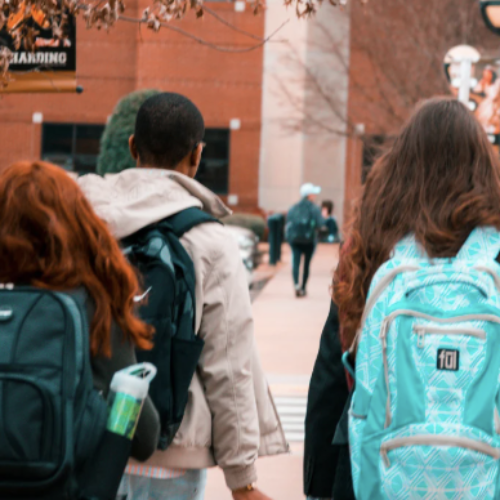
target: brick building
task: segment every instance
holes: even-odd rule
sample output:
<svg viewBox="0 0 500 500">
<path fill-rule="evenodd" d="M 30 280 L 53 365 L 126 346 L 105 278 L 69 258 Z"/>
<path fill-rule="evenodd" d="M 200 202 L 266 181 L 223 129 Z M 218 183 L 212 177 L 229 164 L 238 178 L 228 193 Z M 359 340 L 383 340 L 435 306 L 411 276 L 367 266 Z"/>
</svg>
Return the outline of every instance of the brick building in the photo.
<svg viewBox="0 0 500 500">
<path fill-rule="evenodd" d="M 361 1 L 352 0 L 348 11 L 333 8 L 325 4 L 315 20 L 299 20 L 283 6 L 283 0 L 269 0 L 265 14 L 254 16 L 249 6 L 241 12 L 242 3 L 208 2 L 208 6 L 238 29 L 231 29 L 207 14 L 203 20 L 196 20 L 193 13 L 175 25 L 219 47 L 244 50 L 240 54 L 218 51 L 167 29 L 153 33 L 134 24 L 120 22 L 107 33 L 86 29 L 80 19 L 77 32 L 77 80 L 84 88 L 83 94 L 38 94 L 0 95 L 0 139 L 2 146 L 1 167 L 21 158 L 46 158 L 80 171 L 91 171 L 95 166 L 102 130 L 117 101 L 132 90 L 148 88 L 180 92 L 191 98 L 202 109 L 207 125 L 206 150 L 202 172 L 202 181 L 220 194 L 238 211 L 284 211 L 298 198 L 298 189 L 303 182 L 313 182 L 323 186 L 323 197 L 336 201 L 338 218 L 344 220 L 343 211 L 349 213 L 366 173 L 379 149 L 398 129 L 420 98 L 449 92 L 442 65 L 447 49 L 465 42 L 494 54 L 498 52 L 499 39 L 485 29 L 477 4 L 468 0 L 416 0 L 412 2 L 374 0 L 363 6 Z M 294 113 L 298 113 L 298 124 L 309 112 L 320 118 L 324 106 L 307 84 L 304 68 L 289 65 L 291 53 L 328 82 L 323 89 L 327 95 L 335 95 L 338 106 L 326 119 L 336 133 L 314 134 L 305 129 L 290 130 L 282 124 Z M 287 24 L 274 40 L 263 47 L 244 52 L 259 42 L 236 30 L 246 31 L 258 37 L 268 36 L 287 19 Z M 149 0 L 132 0 L 127 6 L 129 14 L 139 17 Z M 325 30 L 329 32 L 330 40 L 339 40 L 335 57 L 323 49 Z M 291 83 L 287 91 L 292 94 L 293 107 L 284 97 L 284 85 Z"/>
<path fill-rule="evenodd" d="M 83 94 L 0 94 L 0 138 L 2 149 L 0 168 L 20 159 L 44 158 L 80 172 L 92 171 L 95 167 L 102 130 L 117 101 L 132 90 L 150 88 L 183 93 L 192 99 L 201 109 L 207 124 L 206 151 L 200 180 L 225 198 L 237 211 L 274 210 L 284 211 L 297 200 L 299 187 L 304 181 L 324 185 L 324 197 L 334 199 L 341 210 L 343 204 L 345 140 L 313 137 L 304 132 L 291 133 L 282 127 L 282 119 L 292 111 L 281 101 L 277 78 L 295 79 L 295 74 L 285 59 L 294 50 L 306 59 L 315 57 L 315 23 L 297 19 L 293 11 L 286 9 L 282 0 L 269 0 L 266 12 L 255 17 L 249 5 L 242 11 L 243 2 L 210 2 L 206 4 L 238 30 L 231 29 L 207 14 L 198 21 L 192 12 L 183 20 L 172 24 L 214 45 L 244 51 L 240 53 L 218 51 L 165 28 L 156 33 L 121 21 L 108 32 L 86 30 L 81 19 L 77 25 L 77 81 L 84 89 Z M 327 19 L 332 31 L 348 30 L 348 16 L 337 9 L 326 7 L 322 18 Z M 289 21 L 272 42 L 255 50 L 245 51 L 259 42 L 236 30 L 246 31 L 257 37 L 268 36 L 287 20 Z M 127 4 L 127 14 L 139 18 L 149 0 L 130 0 Z M 302 85 L 295 90 L 302 106 L 307 107 L 307 96 Z"/>
<path fill-rule="evenodd" d="M 180 92 L 191 98 L 200 108 L 206 119 L 208 144 L 205 171 L 206 182 L 222 195 L 233 195 L 229 201 L 244 209 L 254 209 L 258 204 L 258 181 L 260 141 L 263 50 L 259 49 L 239 54 L 217 51 L 167 29 L 153 33 L 134 24 L 120 22 L 108 32 L 87 30 L 80 19 L 77 26 L 77 81 L 84 89 L 83 94 L 5 94 L 0 96 L 0 142 L 2 146 L 0 168 L 20 159 L 47 158 L 80 172 L 91 171 L 95 168 L 100 136 L 108 117 L 121 97 L 136 89 L 149 88 Z M 259 42 L 226 27 L 208 14 L 203 20 L 194 20 L 194 14 L 175 25 L 215 45 L 239 49 L 249 48 Z M 208 3 L 209 7 L 238 28 L 260 37 L 264 32 L 264 16 L 254 16 L 249 8 L 242 12 L 237 12 L 233 3 Z M 127 14 L 139 17 L 148 3 L 144 0 L 131 0 L 127 5 Z"/>
</svg>

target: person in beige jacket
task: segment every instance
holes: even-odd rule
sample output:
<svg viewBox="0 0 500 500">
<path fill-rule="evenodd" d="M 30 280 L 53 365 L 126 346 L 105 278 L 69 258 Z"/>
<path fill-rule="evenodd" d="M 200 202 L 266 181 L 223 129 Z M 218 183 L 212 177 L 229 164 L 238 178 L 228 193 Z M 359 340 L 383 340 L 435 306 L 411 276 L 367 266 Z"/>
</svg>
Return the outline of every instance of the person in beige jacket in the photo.
<svg viewBox="0 0 500 500">
<path fill-rule="evenodd" d="M 203 498 L 205 475 L 199 471 L 218 465 L 223 469 L 227 485 L 232 491 L 234 500 L 270 500 L 253 486 L 257 479 L 255 465 L 258 456 L 267 456 L 288 452 L 288 446 L 258 356 L 254 338 L 252 313 L 247 281 L 236 240 L 221 224 L 206 223 L 186 233 L 181 242 L 193 260 L 196 276 L 196 333 L 206 342 L 197 371 L 191 383 L 188 404 L 181 427 L 172 445 L 165 452 L 159 451 L 147 462 L 147 467 L 129 467 L 137 476 L 131 476 L 132 500 L 140 500 L 152 498 L 188 500 Z M 228 215 L 229 211 L 218 197 L 194 180 L 202 156 L 204 125 L 201 114 L 194 104 L 182 95 L 165 93 L 152 97 L 145 102 L 137 116 L 135 135 L 130 138 L 131 153 L 137 161 L 137 168 L 106 176 L 88 175 L 80 178 L 80 185 L 97 212 L 109 225 L 117 239 L 122 239 L 153 223 L 192 207 L 198 207 L 218 218 Z"/>
</svg>

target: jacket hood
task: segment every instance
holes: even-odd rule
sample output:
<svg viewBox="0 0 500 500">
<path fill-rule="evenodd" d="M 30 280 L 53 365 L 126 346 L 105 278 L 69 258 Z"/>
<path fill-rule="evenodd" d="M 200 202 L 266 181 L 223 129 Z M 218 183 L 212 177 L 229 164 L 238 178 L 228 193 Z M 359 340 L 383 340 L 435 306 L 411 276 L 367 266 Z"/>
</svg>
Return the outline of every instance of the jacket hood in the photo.
<svg viewBox="0 0 500 500">
<path fill-rule="evenodd" d="M 92 205 L 98 216 L 105 220 L 116 238 L 121 239 L 126 237 L 149 225 L 180 212 L 188 208 L 198 207 L 217 218 L 221 218 L 232 213 L 216 195 L 196 181 L 188 177 L 173 171 L 157 169 L 143 169 L 135 168 L 125 170 L 118 174 L 109 174 L 104 177 L 93 174 L 86 175 L 77 179 L 80 187 Z"/>
</svg>

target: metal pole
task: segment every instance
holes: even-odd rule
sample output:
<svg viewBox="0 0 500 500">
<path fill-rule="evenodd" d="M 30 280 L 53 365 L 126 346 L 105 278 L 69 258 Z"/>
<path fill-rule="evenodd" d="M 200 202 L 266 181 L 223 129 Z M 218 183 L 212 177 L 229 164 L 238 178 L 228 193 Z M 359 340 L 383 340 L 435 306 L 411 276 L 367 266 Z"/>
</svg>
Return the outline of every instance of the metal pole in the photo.
<svg viewBox="0 0 500 500">
<path fill-rule="evenodd" d="M 471 75 L 472 69 L 472 63 L 470 59 L 462 59 L 460 66 L 460 79 L 459 98 L 458 96 L 459 101 L 466 105 L 469 103 Z"/>
</svg>

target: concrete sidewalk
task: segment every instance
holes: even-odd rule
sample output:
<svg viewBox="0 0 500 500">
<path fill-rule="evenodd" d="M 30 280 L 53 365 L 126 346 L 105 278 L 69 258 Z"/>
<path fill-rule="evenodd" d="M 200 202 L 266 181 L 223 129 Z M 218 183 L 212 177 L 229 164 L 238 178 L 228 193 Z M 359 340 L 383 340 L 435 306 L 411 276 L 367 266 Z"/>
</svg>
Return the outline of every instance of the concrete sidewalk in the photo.
<svg viewBox="0 0 500 500">
<path fill-rule="evenodd" d="M 309 297 L 296 300 L 292 284 L 291 271 L 291 257 L 288 247 L 284 247 L 283 261 L 274 277 L 258 296 L 253 305 L 258 347 L 266 373 L 291 445 L 291 455 L 262 459 L 257 464 L 259 479 L 258 486 L 274 500 L 303 500 L 302 487 L 303 423 L 309 380 L 318 350 L 320 335 L 330 307 L 330 287 L 334 270 L 338 260 L 338 246 L 320 245 L 313 261 L 308 289 Z M 232 498 L 224 483 L 222 472 L 217 469 L 209 470 L 209 478 L 205 500 L 228 500 Z"/>
</svg>

